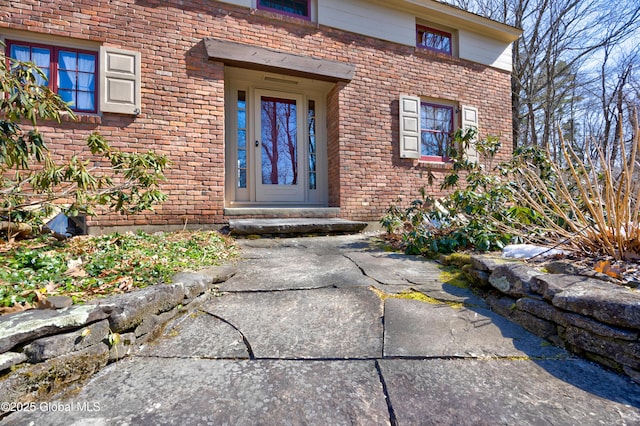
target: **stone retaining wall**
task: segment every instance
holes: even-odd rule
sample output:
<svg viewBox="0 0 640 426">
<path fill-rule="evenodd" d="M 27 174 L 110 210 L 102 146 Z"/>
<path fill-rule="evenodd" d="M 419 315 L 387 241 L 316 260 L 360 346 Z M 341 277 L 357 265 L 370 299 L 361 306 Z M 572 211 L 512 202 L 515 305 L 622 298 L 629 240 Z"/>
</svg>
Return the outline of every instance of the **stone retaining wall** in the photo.
<svg viewBox="0 0 640 426">
<path fill-rule="evenodd" d="M 499 258 L 483 255 L 471 256 L 471 264 L 462 267 L 475 284 L 485 290 L 486 300 L 493 310 L 519 324 L 533 333 L 575 353 L 626 374 L 640 384 L 640 291 L 612 283 L 608 276 L 585 270 L 583 275 L 575 275 L 581 271 L 569 264 L 556 262 L 546 266 L 547 270 L 543 272 L 521 262 L 510 262 Z"/>
<path fill-rule="evenodd" d="M 169 320 L 186 310 L 187 305 L 197 304 L 206 297 L 215 284 L 225 281 L 234 274 L 235 268 L 231 265 L 209 269 L 198 273 L 183 272 L 173 276 L 172 284 L 152 286 L 133 292 L 95 300 L 85 305 L 76 305 L 57 309 L 29 310 L 0 317 L 0 402 L 4 403 L 0 412 L 0 418 L 16 404 L 46 400 L 46 396 L 73 383 L 91 376 L 106 365 L 131 354 L 141 345 L 155 337 Z"/>
</svg>

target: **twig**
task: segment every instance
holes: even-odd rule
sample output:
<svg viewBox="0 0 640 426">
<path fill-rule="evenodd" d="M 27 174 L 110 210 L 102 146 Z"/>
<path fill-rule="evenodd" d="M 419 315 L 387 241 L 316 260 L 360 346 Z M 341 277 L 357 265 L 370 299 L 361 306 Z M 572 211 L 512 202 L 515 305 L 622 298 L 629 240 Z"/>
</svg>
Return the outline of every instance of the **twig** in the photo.
<svg viewBox="0 0 640 426">
<path fill-rule="evenodd" d="M 527 262 L 533 259 L 551 251 L 562 245 L 567 243 L 570 241 L 570 237 L 569 237 L 557 243 L 553 246 L 544 251 L 541 252 L 524 260 L 526 262 Z M 587 225 L 580 230 L 580 232 L 584 231 L 593 225 Z"/>
</svg>

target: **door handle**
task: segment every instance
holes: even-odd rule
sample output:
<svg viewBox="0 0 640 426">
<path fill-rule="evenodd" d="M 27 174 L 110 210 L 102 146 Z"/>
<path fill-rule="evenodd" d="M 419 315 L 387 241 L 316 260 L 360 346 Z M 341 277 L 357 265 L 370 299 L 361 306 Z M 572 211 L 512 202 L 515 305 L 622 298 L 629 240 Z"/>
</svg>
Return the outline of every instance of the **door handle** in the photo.
<svg viewBox="0 0 640 426">
<path fill-rule="evenodd" d="M 259 147 L 259 142 L 257 139 L 255 142 L 255 147 Z"/>
</svg>

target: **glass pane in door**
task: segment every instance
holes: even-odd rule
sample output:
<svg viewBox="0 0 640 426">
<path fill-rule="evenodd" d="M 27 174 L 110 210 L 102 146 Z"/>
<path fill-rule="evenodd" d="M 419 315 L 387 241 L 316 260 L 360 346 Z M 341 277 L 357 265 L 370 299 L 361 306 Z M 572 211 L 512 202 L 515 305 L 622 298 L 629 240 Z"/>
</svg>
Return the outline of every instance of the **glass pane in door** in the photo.
<svg viewBox="0 0 640 426">
<path fill-rule="evenodd" d="M 298 180 L 297 141 L 297 106 L 295 100 L 268 97 L 262 96 L 261 102 L 262 176 L 262 183 L 266 185 L 296 185 Z"/>
</svg>

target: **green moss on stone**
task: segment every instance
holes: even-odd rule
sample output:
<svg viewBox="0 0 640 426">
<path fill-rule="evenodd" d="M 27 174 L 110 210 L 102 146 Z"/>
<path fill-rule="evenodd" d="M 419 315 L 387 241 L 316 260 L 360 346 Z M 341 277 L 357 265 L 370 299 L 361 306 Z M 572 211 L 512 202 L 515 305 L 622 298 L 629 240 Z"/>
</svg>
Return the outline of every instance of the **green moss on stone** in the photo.
<svg viewBox="0 0 640 426">
<path fill-rule="evenodd" d="M 448 301 L 443 301 L 439 300 L 420 292 L 413 290 L 407 291 L 400 293 L 392 294 L 394 293 L 386 293 L 383 291 L 374 287 L 370 287 L 371 290 L 383 300 L 390 298 L 416 300 L 424 303 L 428 303 L 434 305 L 447 305 L 453 308 L 458 309 L 462 308 L 465 305 L 463 303 Z"/>
<path fill-rule="evenodd" d="M 441 257 L 442 262 L 446 265 L 454 265 L 460 267 L 467 264 L 471 264 L 471 255 L 467 253 L 454 253 Z"/>
<path fill-rule="evenodd" d="M 471 284 L 464 272 L 456 266 L 444 266 L 440 268 L 441 272 L 439 277 L 442 282 L 449 285 L 460 288 L 469 288 Z"/>
</svg>

